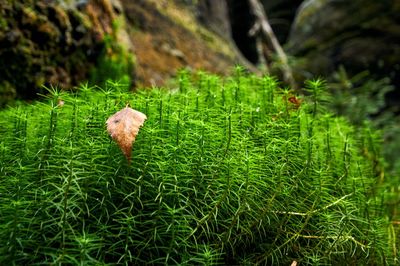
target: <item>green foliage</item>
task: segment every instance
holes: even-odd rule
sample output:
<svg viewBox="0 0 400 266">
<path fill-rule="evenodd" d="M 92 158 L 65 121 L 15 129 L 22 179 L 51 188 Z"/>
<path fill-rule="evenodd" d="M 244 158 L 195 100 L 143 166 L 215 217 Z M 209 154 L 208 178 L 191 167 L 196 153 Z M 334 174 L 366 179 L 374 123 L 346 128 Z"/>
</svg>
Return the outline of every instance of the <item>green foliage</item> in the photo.
<svg viewBox="0 0 400 266">
<path fill-rule="evenodd" d="M 400 170 L 400 160 L 398 154 L 400 147 L 400 119 L 398 115 L 398 107 L 392 105 L 388 107 L 387 101 L 388 99 L 387 93 L 395 89 L 391 83 L 389 78 L 375 79 L 371 78 L 369 72 L 365 71 L 353 76 L 349 76 L 344 68 L 340 67 L 333 75 L 333 80 L 328 86 L 331 88 L 334 95 L 333 100 L 329 104 L 337 114 L 345 116 L 349 118 L 353 125 L 360 126 L 368 119 L 371 127 L 379 129 L 382 133 L 382 152 L 383 158 L 375 158 L 377 165 L 380 169 L 381 173 L 379 184 L 385 195 L 385 201 L 384 203 L 389 211 L 389 215 L 395 224 L 391 230 L 392 234 L 392 238 L 398 242 L 400 241 Z M 368 155 L 368 149 L 364 153 L 371 158 L 375 156 Z"/>
<path fill-rule="evenodd" d="M 395 89 L 390 83 L 390 78 L 384 78 L 377 80 L 369 78 L 367 77 L 371 74 L 367 71 L 362 72 L 352 77 L 349 77 L 346 71 L 342 66 L 333 75 L 334 81 L 329 84 L 330 89 L 331 88 L 334 95 L 331 105 L 338 114 L 348 117 L 352 123 L 357 124 L 363 123 L 367 118 L 378 115 L 385 107 L 385 95 Z"/>
<path fill-rule="evenodd" d="M 105 37 L 105 46 L 99 58 L 97 63 L 97 67 L 92 69 L 91 74 L 91 83 L 96 84 L 100 84 L 104 85 L 107 80 L 117 80 L 126 85 L 130 86 L 132 81 L 131 78 L 133 72 L 134 66 L 134 58 L 132 54 L 126 52 L 125 48 L 115 43 L 115 41 L 112 41 L 110 37 Z"/>
<path fill-rule="evenodd" d="M 373 159 L 363 155 L 362 150 L 377 151 L 374 133 L 367 128 L 357 131 L 344 119 L 335 117 L 317 106 L 323 94 L 321 81 L 310 82 L 307 86 L 314 94 L 297 105 L 287 99 L 294 96 L 291 91 L 280 89 L 277 81 L 268 76 L 260 78 L 245 75 L 239 68 L 234 76 L 225 80 L 201 73 L 191 77 L 183 72 L 178 79 L 178 90 L 153 89 L 131 94 L 111 85 L 99 91 L 83 85 L 79 94 L 67 94 L 51 88 L 47 101 L 4 111 L 0 113 L 0 264 L 17 265 L 45 264 L 102 265 L 180 264 L 187 265 L 289 264 L 295 260 L 304 265 L 382 265 L 395 263 L 396 239 L 381 202 L 384 195 L 373 189 L 378 177 Z M 131 166 L 127 163 L 122 153 L 105 131 L 105 120 L 128 104 L 149 116 L 134 143 Z"/>
<path fill-rule="evenodd" d="M 382 130 L 382 154 L 385 160 L 376 158 L 381 168 L 385 168 L 386 175 L 381 178 L 381 185 L 386 186 L 385 191 L 387 202 L 393 219 L 400 220 L 400 160 L 398 154 L 400 147 L 400 118 L 396 113 L 399 111 L 397 106 L 387 106 L 387 93 L 394 90 L 394 86 L 390 84 L 390 78 L 384 78 L 376 80 L 371 78 L 369 72 L 365 71 L 351 77 L 347 74 L 345 69 L 342 67 L 333 75 L 334 79 L 329 85 L 334 95 L 333 100 L 330 105 L 335 112 L 349 118 L 352 124 L 359 126 L 363 124 L 368 119 L 372 127 Z"/>
<path fill-rule="evenodd" d="M 133 53 L 129 52 L 126 46 L 128 44 L 121 43 L 121 40 L 118 39 L 118 33 L 124 22 L 117 20 L 113 22 L 114 34 L 105 36 L 104 41 L 104 47 L 97 61 L 96 67 L 91 70 L 90 76 L 91 83 L 104 85 L 108 80 L 115 80 L 129 87 L 132 85 L 134 73 L 135 59 Z"/>
</svg>

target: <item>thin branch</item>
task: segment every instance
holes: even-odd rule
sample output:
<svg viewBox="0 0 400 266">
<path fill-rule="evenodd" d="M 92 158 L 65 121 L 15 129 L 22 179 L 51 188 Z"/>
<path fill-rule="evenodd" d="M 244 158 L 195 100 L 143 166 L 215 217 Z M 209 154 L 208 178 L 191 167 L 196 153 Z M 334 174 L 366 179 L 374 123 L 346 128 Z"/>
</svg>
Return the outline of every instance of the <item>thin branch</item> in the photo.
<svg viewBox="0 0 400 266">
<path fill-rule="evenodd" d="M 295 236 L 308 239 L 327 239 L 340 240 L 347 241 L 349 240 L 353 242 L 357 245 L 361 246 L 362 248 L 367 249 L 369 248 L 369 246 L 364 244 L 357 240 L 352 236 L 349 235 L 345 236 L 324 236 L 308 235 L 294 234 Z"/>
<path fill-rule="evenodd" d="M 288 59 L 286 54 L 283 49 L 275 35 L 270 25 L 266 14 L 261 3 L 257 0 L 249 0 L 250 7 L 252 11 L 256 18 L 255 24 L 249 32 L 250 35 L 255 35 L 259 31 L 264 35 L 271 44 L 281 62 L 282 66 L 283 77 L 285 82 L 289 83 L 292 88 L 296 88 L 297 86 L 295 81 L 293 75 L 292 71 L 288 63 Z"/>
<path fill-rule="evenodd" d="M 300 216 L 307 216 L 327 209 L 335 205 L 336 205 L 348 197 L 353 195 L 353 193 L 351 193 L 346 195 L 345 195 L 337 200 L 321 208 L 309 211 L 304 213 L 300 212 L 295 212 L 277 211 L 272 211 L 273 213 L 280 214 L 284 214 Z"/>
</svg>

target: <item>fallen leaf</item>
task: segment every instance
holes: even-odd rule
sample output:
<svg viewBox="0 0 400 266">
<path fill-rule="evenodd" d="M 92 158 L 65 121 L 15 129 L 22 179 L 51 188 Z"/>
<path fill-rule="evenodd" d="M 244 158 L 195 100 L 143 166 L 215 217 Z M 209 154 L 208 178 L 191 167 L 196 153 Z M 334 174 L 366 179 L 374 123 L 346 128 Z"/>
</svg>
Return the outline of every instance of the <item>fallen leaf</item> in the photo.
<svg viewBox="0 0 400 266">
<path fill-rule="evenodd" d="M 107 126 L 107 130 L 112 138 L 118 145 L 124 154 L 130 164 L 132 146 L 135 140 L 140 128 L 143 124 L 147 117 L 146 115 L 138 111 L 128 107 L 124 108 L 108 118 L 106 122 Z"/>
</svg>

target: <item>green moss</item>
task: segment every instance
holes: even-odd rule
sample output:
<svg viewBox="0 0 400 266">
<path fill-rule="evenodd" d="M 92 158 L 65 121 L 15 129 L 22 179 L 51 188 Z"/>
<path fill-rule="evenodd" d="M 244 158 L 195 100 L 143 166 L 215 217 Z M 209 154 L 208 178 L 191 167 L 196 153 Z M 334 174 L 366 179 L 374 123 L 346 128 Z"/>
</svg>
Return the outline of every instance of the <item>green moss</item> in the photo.
<svg viewBox="0 0 400 266">
<path fill-rule="evenodd" d="M 135 58 L 132 52 L 129 51 L 126 43 L 119 39 L 120 30 L 124 22 L 121 20 L 117 20 L 113 22 L 114 35 L 106 35 L 104 39 L 104 47 L 97 61 L 96 66 L 92 70 L 90 74 L 90 80 L 92 84 L 98 84 L 105 85 L 108 80 L 115 80 L 129 87 L 132 85 L 134 76 Z"/>
<path fill-rule="evenodd" d="M 144 264 L 225 265 L 251 264 L 290 265 L 294 260 L 303 265 L 382 265 L 394 263 L 393 248 L 395 241 L 380 200 L 383 196 L 374 187 L 377 177 L 373 161 L 361 155 L 363 150 L 377 152 L 376 135 L 367 128 L 357 131 L 343 119 L 334 117 L 323 109 L 323 83 L 316 81 L 306 84 L 312 96 L 299 101 L 289 90 L 282 90 L 273 78 L 247 76 L 238 71 L 236 75 L 225 80 L 200 73 L 192 78 L 183 73 L 177 80 L 178 91 L 157 89 L 140 91 L 135 94 L 126 93 L 116 84 L 99 91 L 83 86 L 78 94 L 65 94 L 53 89 L 44 102 L 0 112 L 0 195 L 0 264 L 67 264 L 96 265 L 113 264 L 140 265 Z M 128 104 L 149 116 L 137 137 L 130 166 L 105 130 L 105 122 L 108 117 Z"/>
</svg>

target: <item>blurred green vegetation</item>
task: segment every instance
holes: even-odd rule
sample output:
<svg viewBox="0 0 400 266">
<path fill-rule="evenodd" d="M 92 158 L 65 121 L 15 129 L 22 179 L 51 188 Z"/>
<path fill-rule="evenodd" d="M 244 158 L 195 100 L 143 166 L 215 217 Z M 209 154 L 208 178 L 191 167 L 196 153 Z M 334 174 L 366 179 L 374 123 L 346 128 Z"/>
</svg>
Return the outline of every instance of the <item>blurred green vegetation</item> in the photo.
<svg viewBox="0 0 400 266">
<path fill-rule="evenodd" d="M 92 68 L 90 72 L 90 76 L 89 80 L 92 85 L 98 85 L 102 87 L 106 86 L 108 81 L 112 80 L 131 88 L 134 82 L 135 66 L 136 61 L 133 52 L 129 51 L 127 41 L 123 42 L 124 41 L 121 36 L 121 30 L 125 25 L 124 20 L 118 19 L 113 22 L 113 34 L 109 34 L 104 37 L 104 46 L 97 60 L 96 67 Z"/>
<path fill-rule="evenodd" d="M 373 79 L 368 71 L 362 72 L 354 76 L 349 76 L 344 68 L 340 67 L 333 75 L 333 80 L 328 85 L 333 95 L 332 99 L 329 103 L 330 108 L 339 115 L 349 118 L 352 124 L 356 126 L 362 125 L 367 121 L 375 130 L 379 130 L 382 136 L 381 143 L 382 148 L 381 153 L 382 157 L 379 163 L 386 174 L 382 183 L 386 186 L 386 193 L 391 210 L 391 216 L 398 221 L 400 220 L 400 160 L 399 156 L 400 144 L 400 119 L 398 115 L 399 110 L 397 106 L 388 106 L 387 102 L 389 93 L 395 90 L 389 78 Z"/>
</svg>

